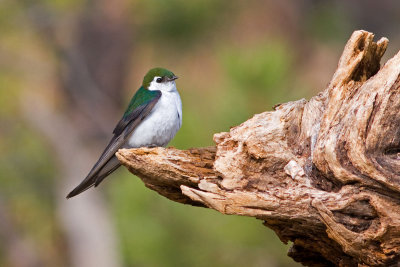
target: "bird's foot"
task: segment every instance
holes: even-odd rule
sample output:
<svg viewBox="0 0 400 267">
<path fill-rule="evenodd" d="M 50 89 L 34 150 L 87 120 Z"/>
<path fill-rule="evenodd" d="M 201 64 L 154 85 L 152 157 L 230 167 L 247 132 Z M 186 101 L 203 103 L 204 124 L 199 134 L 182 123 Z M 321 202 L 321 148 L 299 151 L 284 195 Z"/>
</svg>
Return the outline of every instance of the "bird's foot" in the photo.
<svg viewBox="0 0 400 267">
<path fill-rule="evenodd" d="M 151 144 L 146 147 L 148 148 L 152 148 L 159 147 L 159 146 L 155 144 Z"/>
</svg>

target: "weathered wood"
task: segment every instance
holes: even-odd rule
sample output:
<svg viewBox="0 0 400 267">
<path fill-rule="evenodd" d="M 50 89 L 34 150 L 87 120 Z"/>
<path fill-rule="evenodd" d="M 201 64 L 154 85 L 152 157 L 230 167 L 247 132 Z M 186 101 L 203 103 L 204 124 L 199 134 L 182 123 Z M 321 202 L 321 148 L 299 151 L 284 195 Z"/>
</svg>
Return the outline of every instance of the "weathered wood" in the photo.
<svg viewBox="0 0 400 267">
<path fill-rule="evenodd" d="M 374 43 L 372 33 L 356 30 L 349 40 L 340 59 L 337 69 L 327 89 L 308 101 L 304 99 L 279 105 L 273 111 L 259 114 L 227 132 L 214 135 L 215 147 L 180 150 L 173 148 L 154 148 L 124 149 L 117 153 L 119 160 L 134 174 L 138 175 L 148 187 L 168 198 L 181 203 L 205 206 L 226 214 L 235 214 L 254 217 L 263 220 L 265 225 L 273 229 L 284 243 L 294 242 L 288 254 L 297 261 L 310 266 L 324 266 L 328 265 L 347 266 L 367 265 L 396 266 L 400 258 L 400 53 L 395 56 L 380 69 L 380 60 L 386 49 L 388 41 L 385 37 Z"/>
</svg>

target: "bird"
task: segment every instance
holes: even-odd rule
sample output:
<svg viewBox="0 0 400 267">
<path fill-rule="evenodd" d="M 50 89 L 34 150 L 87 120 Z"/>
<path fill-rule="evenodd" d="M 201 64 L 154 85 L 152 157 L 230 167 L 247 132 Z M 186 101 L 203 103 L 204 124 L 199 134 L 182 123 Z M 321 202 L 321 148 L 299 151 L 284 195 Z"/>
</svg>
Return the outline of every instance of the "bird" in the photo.
<svg viewBox="0 0 400 267">
<path fill-rule="evenodd" d="M 120 121 L 117 124 L 113 131 L 113 136 L 98 160 L 83 181 L 68 194 L 66 198 L 71 198 L 83 192 L 92 187 L 96 187 L 109 175 L 121 165 L 114 153 L 121 148 L 158 147 L 165 147 L 174 137 L 182 125 L 182 103 L 175 81 L 178 77 L 172 72 L 164 68 L 157 67 L 149 70 L 143 79 L 141 87 L 136 91 Z"/>
</svg>

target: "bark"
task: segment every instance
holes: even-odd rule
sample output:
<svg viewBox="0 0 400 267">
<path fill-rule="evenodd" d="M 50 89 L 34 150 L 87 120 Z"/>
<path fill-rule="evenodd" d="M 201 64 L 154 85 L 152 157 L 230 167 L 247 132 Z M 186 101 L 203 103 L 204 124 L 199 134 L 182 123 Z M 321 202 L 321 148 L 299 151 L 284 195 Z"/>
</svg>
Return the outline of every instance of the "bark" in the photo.
<svg viewBox="0 0 400 267">
<path fill-rule="evenodd" d="M 152 148 L 122 149 L 116 153 L 119 159 L 133 174 L 138 175 L 149 188 L 174 201 L 211 208 L 223 213 L 255 217 L 264 221 L 264 225 L 274 230 L 283 243 L 294 242 L 288 255 L 295 260 L 309 266 L 361 266 L 365 265 L 386 266 L 397 265 L 400 253 L 400 84 L 400 53 L 395 56 L 380 69 L 380 60 L 386 49 L 388 41 L 385 37 L 374 43 L 372 33 L 356 30 L 347 43 L 331 82 L 326 89 L 308 101 L 304 99 L 279 105 L 273 111 L 259 114 L 227 132 L 214 134 L 215 147 L 180 150 L 173 148 Z"/>
</svg>

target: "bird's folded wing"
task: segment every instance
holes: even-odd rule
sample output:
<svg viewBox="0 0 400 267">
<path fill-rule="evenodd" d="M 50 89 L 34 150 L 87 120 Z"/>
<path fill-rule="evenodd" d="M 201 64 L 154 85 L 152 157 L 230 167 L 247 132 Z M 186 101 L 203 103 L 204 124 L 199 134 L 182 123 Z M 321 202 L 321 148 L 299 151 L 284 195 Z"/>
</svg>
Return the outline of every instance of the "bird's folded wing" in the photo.
<svg viewBox="0 0 400 267">
<path fill-rule="evenodd" d="M 153 91 L 153 96 L 146 101 L 140 105 L 136 105 L 135 109 L 129 113 L 124 115 L 117 125 L 113 131 L 114 135 L 100 157 L 87 176 L 75 189 L 68 194 L 67 198 L 72 197 L 84 191 L 95 184 L 97 179 L 97 175 L 100 171 L 114 155 L 117 151 L 126 141 L 129 136 L 140 123 L 151 111 L 161 96 L 161 91 Z M 134 104 L 135 97 L 130 105 Z"/>
</svg>

